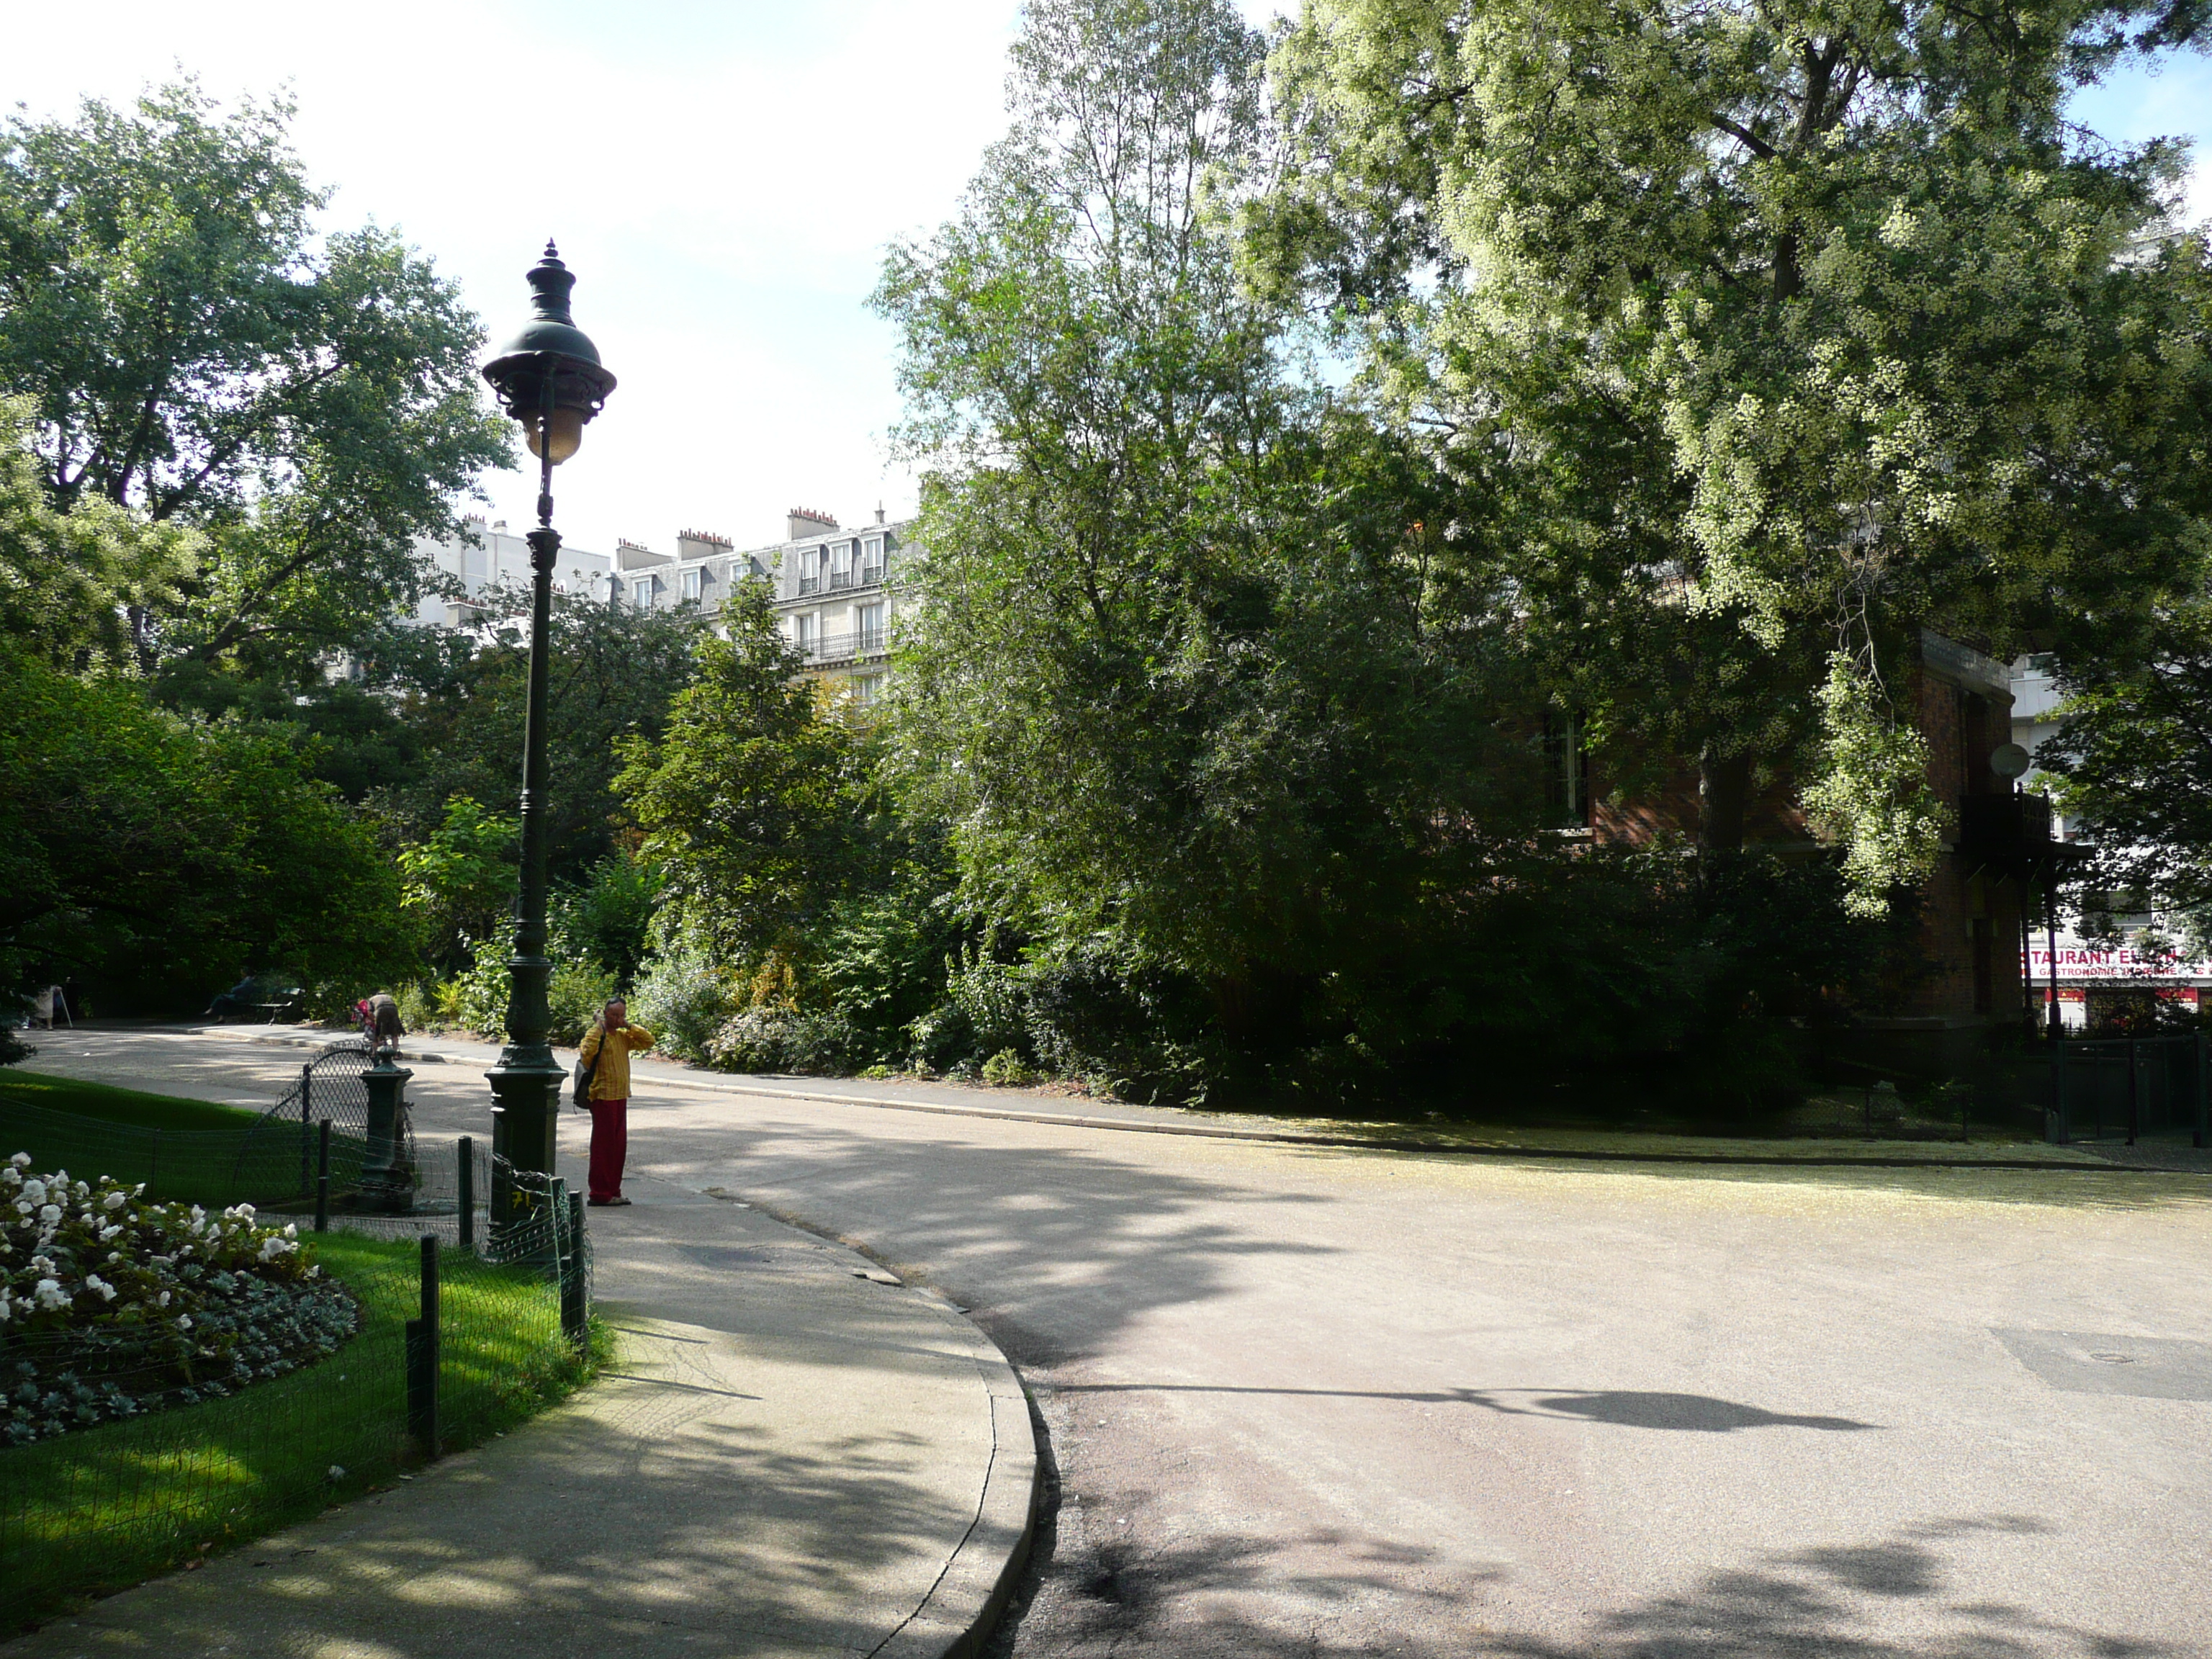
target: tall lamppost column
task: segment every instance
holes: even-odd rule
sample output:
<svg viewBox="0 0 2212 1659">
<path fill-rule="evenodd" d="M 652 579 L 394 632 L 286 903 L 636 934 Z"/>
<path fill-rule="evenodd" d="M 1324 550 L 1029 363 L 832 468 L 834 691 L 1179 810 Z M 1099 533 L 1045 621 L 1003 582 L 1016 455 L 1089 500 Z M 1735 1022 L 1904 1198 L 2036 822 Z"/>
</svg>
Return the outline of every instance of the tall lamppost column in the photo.
<svg viewBox="0 0 2212 1659">
<path fill-rule="evenodd" d="M 561 537 L 552 526 L 551 469 L 576 453 L 583 429 L 617 384 L 590 339 L 574 326 L 568 303 L 574 280 L 550 240 L 542 261 L 527 273 L 536 312 L 531 322 L 482 370 L 507 412 L 524 426 L 530 450 L 541 460 L 537 528 L 527 533 L 533 573 L 525 746 L 520 805 L 521 848 L 517 925 L 507 1019 L 507 1042 L 489 1078 L 494 1096 L 493 1151 L 516 1170 L 551 1175 L 563 1072 L 549 1043 L 548 859 L 547 716 L 550 597 Z M 538 1196 L 495 1179 L 492 1198 L 495 1223 L 520 1220 Z"/>
</svg>

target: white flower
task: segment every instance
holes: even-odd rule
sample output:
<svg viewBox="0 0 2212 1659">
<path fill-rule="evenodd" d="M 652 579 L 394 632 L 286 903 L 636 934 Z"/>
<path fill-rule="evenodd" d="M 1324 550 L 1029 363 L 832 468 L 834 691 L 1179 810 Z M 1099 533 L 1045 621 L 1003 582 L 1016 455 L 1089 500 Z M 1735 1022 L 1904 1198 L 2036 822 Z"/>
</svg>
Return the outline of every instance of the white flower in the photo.
<svg viewBox="0 0 2212 1659">
<path fill-rule="evenodd" d="M 112 1212 L 119 1208 L 127 1201 L 127 1194 L 120 1190 L 113 1190 L 106 1194 L 102 1201 L 102 1207 L 107 1211 Z"/>
<path fill-rule="evenodd" d="M 38 1217 L 41 1223 L 50 1225 L 58 1223 L 62 1218 L 63 1212 L 58 1205 L 48 1204 L 40 1207 L 38 1212 Z"/>
<path fill-rule="evenodd" d="M 39 1279 L 34 1288 L 34 1295 L 41 1309 L 53 1310 L 64 1308 L 69 1304 L 70 1298 L 62 1291 L 58 1280 L 51 1277 Z"/>
<path fill-rule="evenodd" d="M 18 1170 L 27 1167 L 32 1160 L 27 1152 L 19 1152 L 8 1159 L 9 1165 Z"/>
<path fill-rule="evenodd" d="M 118 1224 L 112 1224 L 100 1230 L 98 1236 L 100 1242 L 108 1242 L 118 1236 L 125 1230 Z"/>
<path fill-rule="evenodd" d="M 343 1467 L 334 1464 L 330 1467 L 327 1478 L 333 1482 L 343 1480 L 346 1474 L 346 1471 Z"/>
<path fill-rule="evenodd" d="M 34 1206 L 44 1203 L 48 1186 L 45 1182 L 35 1178 L 24 1182 L 21 1197 Z"/>
<path fill-rule="evenodd" d="M 297 1249 L 297 1244 L 273 1234 L 264 1239 L 258 1253 L 258 1259 L 264 1261 L 270 1261 Z"/>
<path fill-rule="evenodd" d="M 180 1330 L 189 1330 L 191 1327 L 193 1322 L 189 1315 L 179 1315 L 175 1322 L 176 1328 Z"/>
<path fill-rule="evenodd" d="M 100 1295 L 105 1302 L 112 1303 L 118 1293 L 115 1288 L 94 1274 L 87 1276 L 85 1283 L 86 1288 Z"/>
<path fill-rule="evenodd" d="M 283 1229 L 282 1236 L 288 1240 L 295 1239 L 297 1231 L 295 1224 L 289 1224 Z"/>
<path fill-rule="evenodd" d="M 72 1184 L 70 1190 L 71 1195 L 79 1200 L 84 1200 L 89 1196 L 89 1188 L 84 1182 L 79 1181 Z"/>
<path fill-rule="evenodd" d="M 15 1206 L 16 1212 L 25 1217 L 30 1216 L 36 1206 L 28 1200 L 18 1200 Z"/>
<path fill-rule="evenodd" d="M 169 1290 L 164 1289 L 159 1292 L 156 1303 L 157 1306 L 166 1308 L 171 1300 L 172 1293 Z"/>
</svg>

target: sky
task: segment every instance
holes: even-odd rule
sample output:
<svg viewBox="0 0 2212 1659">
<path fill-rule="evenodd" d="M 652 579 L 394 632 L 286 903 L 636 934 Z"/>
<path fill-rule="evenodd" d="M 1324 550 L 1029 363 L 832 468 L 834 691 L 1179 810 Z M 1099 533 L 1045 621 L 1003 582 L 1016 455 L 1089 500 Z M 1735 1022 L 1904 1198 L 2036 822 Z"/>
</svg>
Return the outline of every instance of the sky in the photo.
<svg viewBox="0 0 2212 1659">
<path fill-rule="evenodd" d="M 520 326 L 528 308 L 523 275 L 550 235 L 578 277 L 574 311 L 621 383 L 576 457 L 555 473 L 558 523 L 573 544 L 607 552 L 619 536 L 669 552 L 679 528 L 718 532 L 748 548 L 781 539 L 786 509 L 805 506 L 853 524 L 912 510 L 915 483 L 887 449 L 898 412 L 893 333 L 866 307 L 886 246 L 944 222 L 1003 120 L 1002 82 L 1019 0 L 392 0 L 364 10 L 277 0 L 91 0 L 84 6 L 12 7 L 0 70 L 0 106 L 64 115 L 88 95 L 121 102 L 184 70 L 223 100 L 288 88 L 298 106 L 293 140 L 313 181 L 333 189 L 329 228 L 374 222 L 400 234 L 455 281 L 495 341 Z M 2112 139 L 2193 134 L 2203 149 L 2191 191 L 2191 217 L 2212 216 L 2212 61 L 2191 57 L 2154 77 L 2134 71 L 2082 94 L 2074 113 Z M 513 472 L 485 479 L 490 517 L 529 522 L 535 481 Z M 1255 22 L 1278 8 L 1244 0 Z"/>
</svg>

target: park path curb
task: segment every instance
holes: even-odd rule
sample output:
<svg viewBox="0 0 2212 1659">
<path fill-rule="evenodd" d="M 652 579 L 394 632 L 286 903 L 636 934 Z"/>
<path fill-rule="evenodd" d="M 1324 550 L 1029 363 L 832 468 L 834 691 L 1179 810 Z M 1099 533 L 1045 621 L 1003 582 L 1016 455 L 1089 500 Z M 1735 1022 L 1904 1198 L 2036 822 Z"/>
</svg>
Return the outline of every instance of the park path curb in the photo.
<svg viewBox="0 0 2212 1659">
<path fill-rule="evenodd" d="M 994 1633 L 1027 1562 L 1035 1535 L 1041 1497 L 1040 1463 L 1027 1395 L 1012 1365 L 985 1334 L 955 1311 L 975 1334 L 975 1364 L 990 1398 L 994 1449 L 974 1522 L 922 1603 L 903 1626 L 872 1652 L 871 1659 L 974 1659 Z"/>
<path fill-rule="evenodd" d="M 970 1105 L 738 1083 L 704 1073 L 680 1078 L 653 1078 L 669 1086 L 726 1094 L 1071 1127 L 1330 1149 L 1512 1160 L 1787 1168 L 1859 1168 L 1905 1170 L 1967 1170 L 2106 1174 L 2204 1175 L 2204 1170 L 2184 1166 L 2100 1161 L 1989 1158 L 1913 1158 L 1841 1154 L 1790 1155 L 1455 1145 L 1407 1138 L 1372 1138 L 1207 1125 L 1182 1124 L 1086 1115 Z M 410 1048 L 403 1051 L 409 1062 L 477 1064 L 482 1056 Z M 264 1045 L 319 1046 L 329 1039 L 272 1033 L 247 1039 Z M 252 1031 L 252 1027 L 233 1027 L 222 1033 Z"/>
</svg>

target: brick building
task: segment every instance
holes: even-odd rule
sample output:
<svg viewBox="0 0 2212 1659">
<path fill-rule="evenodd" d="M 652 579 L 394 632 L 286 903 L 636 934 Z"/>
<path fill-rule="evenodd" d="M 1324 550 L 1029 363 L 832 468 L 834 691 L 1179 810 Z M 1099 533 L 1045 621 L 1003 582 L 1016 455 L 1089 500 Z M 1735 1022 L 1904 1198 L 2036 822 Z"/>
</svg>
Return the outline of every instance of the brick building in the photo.
<svg viewBox="0 0 2212 1659">
<path fill-rule="evenodd" d="M 1926 974 L 1899 987 L 1892 1006 L 1862 1010 L 1862 1024 L 1876 1030 L 1964 1033 L 2023 1021 L 2030 1006 L 2022 966 L 2027 923 L 2041 920 L 2041 890 L 2053 862 L 2064 854 L 2052 841 L 2049 808 L 2043 797 L 2021 792 L 1991 766 L 1997 749 L 2012 742 L 2012 690 L 2008 666 L 1954 641 L 1924 629 L 1905 692 L 1929 748 L 1928 782 L 1953 814 L 1936 870 L 1923 890 L 1921 921 Z M 1607 799 L 1570 727 L 1553 733 L 1554 802 L 1594 841 L 1640 845 L 1669 834 L 1692 840 L 1699 829 L 1701 800 L 1697 771 L 1682 767 L 1656 788 L 1621 799 Z M 1748 848 L 1815 854 L 1821 844 L 1785 780 L 1748 793 L 1743 805 L 1743 844 Z"/>
</svg>

